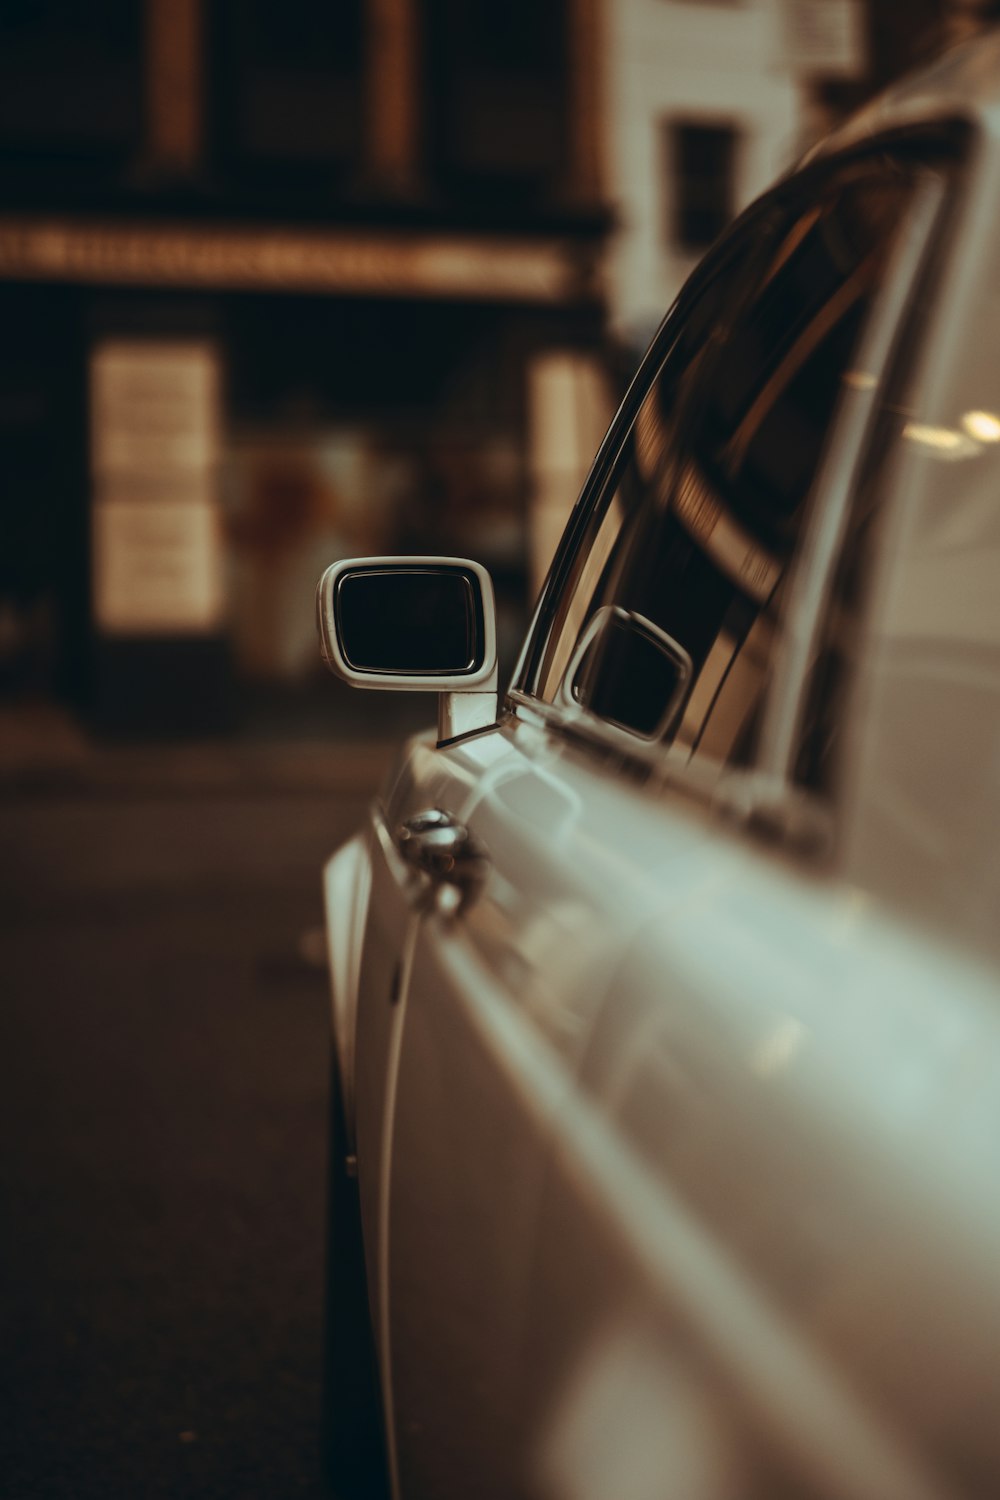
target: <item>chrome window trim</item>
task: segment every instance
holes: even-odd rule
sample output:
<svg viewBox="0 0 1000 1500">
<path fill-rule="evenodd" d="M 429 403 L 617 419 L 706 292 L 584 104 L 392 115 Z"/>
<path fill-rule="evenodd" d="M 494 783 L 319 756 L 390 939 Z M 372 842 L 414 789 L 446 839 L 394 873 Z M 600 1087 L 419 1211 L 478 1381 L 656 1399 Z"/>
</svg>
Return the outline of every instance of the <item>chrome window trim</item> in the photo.
<svg viewBox="0 0 1000 1500">
<path fill-rule="evenodd" d="M 758 774 L 750 768 L 726 768 L 717 762 L 689 762 L 686 752 L 671 753 L 672 747 L 664 747 L 661 742 L 642 739 L 580 710 L 573 711 L 534 698 L 518 689 L 510 689 L 508 715 L 519 724 L 539 724 L 565 743 L 590 755 L 598 754 L 620 770 L 649 785 L 665 788 L 732 826 L 748 826 L 774 832 L 780 820 Z M 811 846 L 829 846 L 824 823 L 823 828 L 809 840 Z M 823 820 L 813 816 L 808 820 L 811 831 Z"/>
</svg>

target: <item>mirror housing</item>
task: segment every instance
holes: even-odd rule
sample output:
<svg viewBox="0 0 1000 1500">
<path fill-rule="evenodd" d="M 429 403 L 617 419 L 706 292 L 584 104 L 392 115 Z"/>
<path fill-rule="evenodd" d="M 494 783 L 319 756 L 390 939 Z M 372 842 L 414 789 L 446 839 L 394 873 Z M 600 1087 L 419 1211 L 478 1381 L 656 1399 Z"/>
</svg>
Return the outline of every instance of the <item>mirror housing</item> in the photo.
<svg viewBox="0 0 1000 1500">
<path fill-rule="evenodd" d="M 470 560 L 446 557 L 390 556 L 340 560 L 325 570 L 317 589 L 317 614 L 322 653 L 329 670 L 353 686 L 384 691 L 433 691 L 439 694 L 438 743 L 493 725 L 497 715 L 497 665 L 495 604 L 490 576 L 481 565 Z"/>
</svg>

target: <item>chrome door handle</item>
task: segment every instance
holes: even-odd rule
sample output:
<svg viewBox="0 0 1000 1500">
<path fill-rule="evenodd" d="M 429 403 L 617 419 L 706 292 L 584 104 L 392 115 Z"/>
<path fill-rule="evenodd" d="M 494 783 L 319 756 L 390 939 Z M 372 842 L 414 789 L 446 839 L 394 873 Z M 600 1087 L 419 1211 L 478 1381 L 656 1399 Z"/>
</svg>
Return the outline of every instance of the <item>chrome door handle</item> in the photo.
<svg viewBox="0 0 1000 1500">
<path fill-rule="evenodd" d="M 407 820 L 397 831 L 396 845 L 404 861 L 427 878 L 436 894 L 438 907 L 454 913 L 463 910 L 480 894 L 489 872 L 489 860 L 485 850 L 464 825 L 442 809 L 433 808 L 422 812 Z"/>
</svg>

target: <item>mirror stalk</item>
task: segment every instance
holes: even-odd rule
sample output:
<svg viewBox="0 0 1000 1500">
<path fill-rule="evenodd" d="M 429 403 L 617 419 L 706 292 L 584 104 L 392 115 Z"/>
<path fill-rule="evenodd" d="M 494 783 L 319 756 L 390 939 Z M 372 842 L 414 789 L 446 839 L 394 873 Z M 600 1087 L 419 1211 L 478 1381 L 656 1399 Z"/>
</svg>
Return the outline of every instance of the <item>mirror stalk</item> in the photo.
<svg viewBox="0 0 1000 1500">
<path fill-rule="evenodd" d="M 498 704 L 498 687 L 496 670 L 483 691 L 463 691 L 440 693 L 438 700 L 438 745 L 492 726 L 497 722 Z"/>
</svg>

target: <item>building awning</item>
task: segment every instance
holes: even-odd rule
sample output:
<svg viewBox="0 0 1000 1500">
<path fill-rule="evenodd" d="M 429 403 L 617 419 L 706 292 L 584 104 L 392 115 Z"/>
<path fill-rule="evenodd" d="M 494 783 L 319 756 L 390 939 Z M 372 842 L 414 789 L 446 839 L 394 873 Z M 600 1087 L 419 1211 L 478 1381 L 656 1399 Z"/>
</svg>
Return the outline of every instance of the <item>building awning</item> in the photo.
<svg viewBox="0 0 1000 1500">
<path fill-rule="evenodd" d="M 378 297 L 432 297 L 557 305 L 593 300 L 599 295 L 594 250 L 574 238 L 373 231 L 167 225 L 0 215 L 0 280 L 34 280 L 96 285 L 335 294 Z"/>
</svg>

